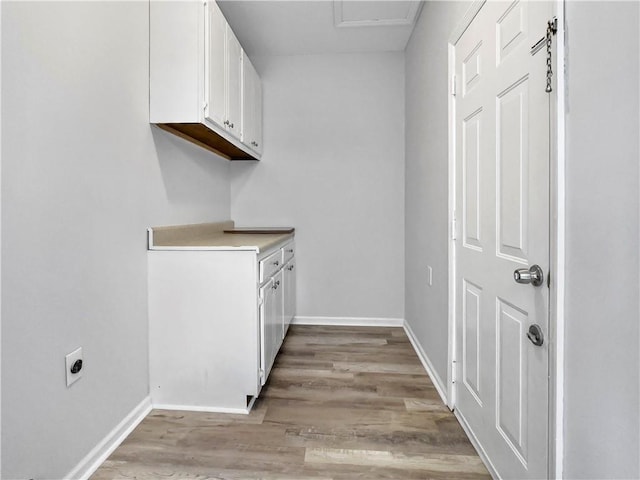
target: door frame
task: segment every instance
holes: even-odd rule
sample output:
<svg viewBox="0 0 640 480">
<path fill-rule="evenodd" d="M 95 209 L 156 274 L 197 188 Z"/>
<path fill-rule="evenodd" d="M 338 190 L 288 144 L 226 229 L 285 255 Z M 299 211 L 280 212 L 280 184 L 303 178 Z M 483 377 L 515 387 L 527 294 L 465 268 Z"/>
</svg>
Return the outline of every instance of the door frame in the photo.
<svg viewBox="0 0 640 480">
<path fill-rule="evenodd" d="M 549 245 L 551 278 L 549 304 L 549 383 L 548 478 L 563 478 L 563 450 L 564 346 L 565 319 L 564 315 L 565 275 L 565 126 L 566 87 L 564 66 L 566 57 L 565 40 L 565 0 L 551 0 L 554 5 L 554 14 L 558 22 L 558 29 L 554 39 L 555 50 L 553 61 L 554 72 L 550 119 L 551 136 L 550 141 L 551 152 L 549 181 L 550 201 L 549 221 L 550 233 Z M 455 70 L 455 46 L 487 0 L 474 0 L 448 38 L 448 176 L 449 180 L 448 217 L 449 232 L 448 251 L 449 294 L 448 299 L 448 335 L 447 406 L 454 411 L 457 403 L 455 383 L 457 374 L 456 329 L 455 307 L 457 291 L 455 235 L 458 221 L 456 208 L 456 152 L 455 109 L 456 105 L 454 80 Z M 471 438 L 488 468 L 496 474 L 481 447 Z"/>
<path fill-rule="evenodd" d="M 0 257 L 0 480 L 2 477 L 2 463 L 1 459 L 2 455 L 1 434 L 2 417 L 1 400 L 2 396 L 1 393 L 1 372 L 2 370 L 1 365 L 2 337 L 1 333 L 2 329 L 1 310 L 2 297 L 1 274 L 2 271 L 1 266 L 1 254 Z M 1 29 L 2 21 L 2 1 L 0 0 L 0 114 L 2 110 L 2 87 L 1 89 L 2 79 L 1 43 L 2 35 Z M 2 141 L 2 129 L 1 114 L 0 117 L 0 179 L 1 181 L 2 159 L 2 147 L 1 149 Z M 0 248 L 1 246 L 1 229 L 2 231 L 1 212 L 0 214 Z M 1 204 L 1 186 L 0 188 L 0 206 Z"/>
</svg>

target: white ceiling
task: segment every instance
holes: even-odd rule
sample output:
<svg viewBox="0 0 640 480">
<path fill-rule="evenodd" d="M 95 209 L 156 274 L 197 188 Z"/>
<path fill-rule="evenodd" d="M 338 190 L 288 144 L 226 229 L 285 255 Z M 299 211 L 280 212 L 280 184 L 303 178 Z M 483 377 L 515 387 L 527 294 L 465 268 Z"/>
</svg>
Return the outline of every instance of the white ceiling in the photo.
<svg viewBox="0 0 640 480">
<path fill-rule="evenodd" d="M 268 0 L 219 0 L 218 4 L 248 55 L 279 55 L 368 52 L 403 51 L 411 34 L 422 3 L 418 1 L 386 0 L 363 1 L 299 0 L 280 1 Z"/>
</svg>

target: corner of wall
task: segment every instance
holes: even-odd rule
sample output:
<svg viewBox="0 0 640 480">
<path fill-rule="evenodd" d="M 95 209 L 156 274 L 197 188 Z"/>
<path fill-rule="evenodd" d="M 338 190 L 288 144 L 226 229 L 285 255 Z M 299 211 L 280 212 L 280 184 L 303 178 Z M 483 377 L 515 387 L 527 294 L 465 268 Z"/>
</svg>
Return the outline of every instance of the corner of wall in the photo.
<svg viewBox="0 0 640 480">
<path fill-rule="evenodd" d="M 403 327 L 416 353 L 442 400 L 445 405 L 449 406 L 449 399 L 447 393 L 448 389 L 442 379 L 438 374 L 432 363 L 410 326 L 405 320 Z"/>
<path fill-rule="evenodd" d="M 107 459 L 111 454 L 144 419 L 152 411 L 151 397 L 147 397 L 141 402 L 110 432 L 63 478 L 84 480 L 89 478 Z"/>
</svg>

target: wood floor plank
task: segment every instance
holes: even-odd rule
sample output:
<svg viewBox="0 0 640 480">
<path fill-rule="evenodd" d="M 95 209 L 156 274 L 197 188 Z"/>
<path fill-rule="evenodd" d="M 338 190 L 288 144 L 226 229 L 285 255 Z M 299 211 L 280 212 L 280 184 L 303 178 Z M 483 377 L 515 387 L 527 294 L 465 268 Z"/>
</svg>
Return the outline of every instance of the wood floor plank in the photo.
<svg viewBox="0 0 640 480">
<path fill-rule="evenodd" d="M 225 479 L 343 480 L 366 479 L 447 479 L 470 480 L 489 479 L 489 475 L 453 414 L 444 406 L 402 328 L 313 326 L 293 325 L 272 370 L 270 377 L 249 415 L 153 410 L 92 476 L 92 480 L 119 479 L 177 479 L 194 480 Z"/>
<path fill-rule="evenodd" d="M 485 467 L 477 456 L 461 455 L 409 455 L 385 451 L 317 448 L 306 448 L 305 461 L 310 463 L 363 465 L 381 467 L 401 467 L 402 469 L 413 470 L 434 471 L 454 473 L 460 472 L 473 473 L 484 473 Z"/>
</svg>

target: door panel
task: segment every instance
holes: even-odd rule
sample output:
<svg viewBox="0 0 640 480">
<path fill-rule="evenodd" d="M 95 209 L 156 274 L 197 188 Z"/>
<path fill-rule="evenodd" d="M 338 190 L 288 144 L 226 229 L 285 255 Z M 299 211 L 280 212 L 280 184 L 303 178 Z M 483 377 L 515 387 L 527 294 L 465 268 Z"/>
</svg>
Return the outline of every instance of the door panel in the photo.
<svg viewBox="0 0 640 480">
<path fill-rule="evenodd" d="M 475 285 L 469 282 L 466 279 L 462 281 L 464 285 L 463 310 L 463 363 L 463 377 L 465 386 L 481 407 L 482 407 L 480 377 L 480 327 L 480 308 L 482 289 Z"/>
<path fill-rule="evenodd" d="M 553 16 L 551 2 L 486 2 L 455 46 L 456 76 L 462 83 L 461 94 L 455 98 L 456 137 L 456 208 L 462 212 L 462 233 L 455 242 L 456 268 L 456 350 L 461 361 L 460 380 L 456 382 L 456 410 L 480 444 L 500 477 L 521 479 L 546 478 L 548 473 L 548 345 L 536 346 L 526 338 L 529 326 L 536 323 L 548 337 L 548 289 L 545 282 L 539 287 L 515 283 L 513 270 L 538 264 L 547 275 L 549 263 L 549 96 L 546 92 L 546 49 L 532 56 L 529 50 L 546 32 L 547 21 Z"/>
<path fill-rule="evenodd" d="M 463 121 L 463 170 L 462 174 L 463 180 L 463 232 L 465 247 L 482 250 L 481 240 L 480 209 L 481 202 L 480 197 L 480 134 L 482 109 L 479 109 Z"/>
<path fill-rule="evenodd" d="M 496 382 L 498 391 L 496 411 L 497 423 L 497 428 L 508 444 L 520 458 L 526 454 L 527 420 L 524 415 L 527 410 L 527 359 L 523 353 L 526 347 L 524 343 L 528 321 L 527 314 L 502 299 L 498 299 L 496 307 L 498 312 L 497 325 L 497 363 Z"/>
<path fill-rule="evenodd" d="M 465 96 L 470 93 L 475 85 L 479 83 L 481 75 L 481 65 L 483 58 L 482 54 L 485 53 L 481 50 L 482 44 L 481 40 L 471 51 L 466 57 L 462 64 L 463 95 Z"/>
<path fill-rule="evenodd" d="M 527 37 L 528 1 L 521 1 L 517 2 L 513 2 L 504 12 L 497 22 L 497 27 L 498 63 L 502 61 L 522 43 Z"/>
<path fill-rule="evenodd" d="M 528 79 L 524 78 L 498 95 L 496 143 L 497 147 L 498 179 L 498 254 L 526 264 L 526 244 L 528 237 L 528 216 L 524 213 L 528 212 L 528 117 L 527 113 L 528 97 Z"/>
</svg>

